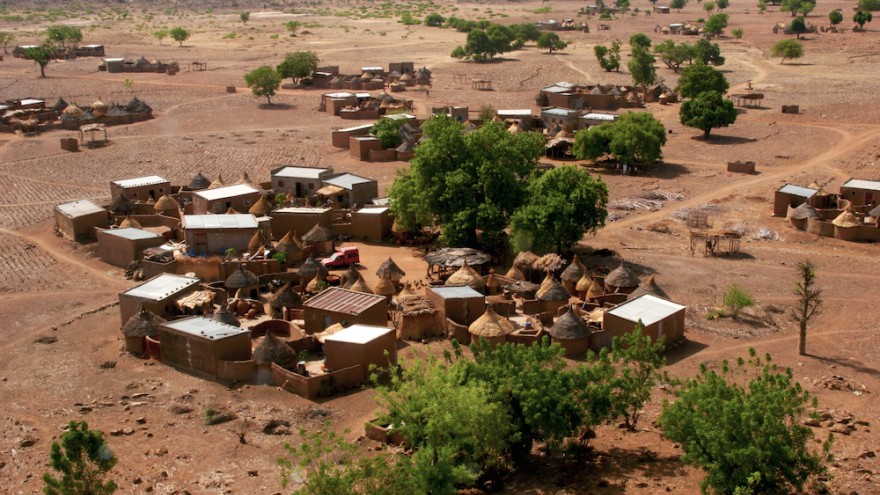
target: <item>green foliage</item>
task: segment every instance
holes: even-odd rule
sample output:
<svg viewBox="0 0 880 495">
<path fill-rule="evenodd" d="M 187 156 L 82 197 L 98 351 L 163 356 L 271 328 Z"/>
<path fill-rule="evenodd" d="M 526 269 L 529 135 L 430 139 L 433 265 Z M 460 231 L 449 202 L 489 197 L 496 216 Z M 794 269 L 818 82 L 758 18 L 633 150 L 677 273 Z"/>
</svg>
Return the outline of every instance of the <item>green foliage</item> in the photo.
<svg viewBox="0 0 880 495">
<path fill-rule="evenodd" d="M 732 284 L 726 291 L 723 298 L 723 303 L 730 311 L 732 318 L 736 319 L 738 316 L 740 311 L 746 307 L 754 306 L 755 302 L 750 293 L 745 289 L 736 284 Z"/>
<path fill-rule="evenodd" d="M 204 424 L 210 426 L 225 423 L 235 419 L 235 414 L 227 410 L 222 408 L 206 407 L 202 412 L 202 420 Z"/>
<path fill-rule="evenodd" d="M 443 16 L 438 13 L 434 12 L 427 15 L 424 20 L 424 25 L 431 27 L 439 27 L 443 25 L 446 20 Z"/>
<path fill-rule="evenodd" d="M 792 311 L 792 315 L 799 325 L 799 355 L 806 355 L 806 340 L 808 325 L 813 318 L 818 315 L 822 302 L 822 290 L 816 287 L 815 276 L 816 278 L 814 265 L 809 261 L 798 263 L 798 273 L 800 276 L 800 280 L 795 287 L 794 293 L 798 298 L 797 306 Z"/>
<path fill-rule="evenodd" d="M 55 56 L 56 52 L 55 46 L 48 42 L 47 42 L 39 46 L 25 49 L 24 53 L 25 57 L 32 60 L 39 65 L 40 68 L 41 78 L 45 78 L 45 68 L 51 59 Z"/>
<path fill-rule="evenodd" d="M 555 50 L 564 50 L 569 44 L 565 41 L 561 40 L 557 34 L 552 32 L 543 32 L 537 40 L 537 44 L 538 48 L 547 49 L 550 54 Z"/>
<path fill-rule="evenodd" d="M 844 19 L 843 15 L 841 11 L 836 9 L 830 12 L 828 17 L 829 21 L 832 25 L 837 25 L 841 23 Z"/>
<path fill-rule="evenodd" d="M 481 106 L 478 113 L 478 119 L 484 122 L 492 120 L 497 114 L 496 108 L 490 104 L 486 103 Z"/>
<path fill-rule="evenodd" d="M 666 66 L 676 72 L 680 71 L 680 66 L 684 63 L 693 61 L 695 54 L 695 47 L 684 42 L 676 44 L 673 40 L 666 40 L 654 47 L 654 52 Z"/>
<path fill-rule="evenodd" d="M 677 89 L 677 91 L 682 97 L 689 98 L 695 98 L 702 93 L 709 91 L 714 91 L 723 94 L 729 89 L 729 83 L 721 72 L 714 68 L 707 65 L 698 64 L 687 67 L 682 72 Z"/>
<path fill-rule="evenodd" d="M 698 40 L 694 46 L 694 62 L 700 64 L 719 66 L 723 65 L 725 62 L 725 58 L 721 56 L 720 47 L 717 43 L 712 43 L 705 39 Z"/>
<path fill-rule="evenodd" d="M 716 6 L 718 11 L 722 11 L 727 8 L 729 7 L 730 1 L 728 0 L 715 0 Z"/>
<path fill-rule="evenodd" d="M 371 128 L 371 133 L 381 141 L 384 149 L 395 148 L 402 143 L 402 138 L 400 135 L 400 128 L 406 123 L 406 119 L 382 118 Z"/>
<path fill-rule="evenodd" d="M 703 130 L 705 138 L 709 138 L 712 129 L 728 126 L 736 121 L 737 114 L 732 101 L 723 98 L 722 94 L 714 90 L 710 90 L 700 93 L 697 97 L 684 101 L 680 109 L 680 121 L 683 125 Z"/>
<path fill-rule="evenodd" d="M 716 6 L 714 1 L 707 1 L 702 4 L 703 9 L 707 12 L 711 12 L 711 11 L 715 10 Z"/>
<path fill-rule="evenodd" d="M 864 29 L 864 24 L 872 21 L 872 14 L 868 11 L 860 10 L 855 13 L 853 17 L 853 21 L 858 24 L 860 29 Z"/>
<path fill-rule="evenodd" d="M 721 375 L 702 366 L 698 376 L 687 381 L 679 391 L 675 403 L 664 403 L 660 421 L 666 437 L 682 445 L 684 462 L 704 468 L 707 474 L 702 486 L 704 494 L 710 486 L 715 493 L 732 494 L 750 487 L 753 493 L 788 493 L 801 490 L 811 478 L 826 473 L 821 456 L 810 451 L 807 444 L 813 435 L 811 429 L 800 424 L 806 406 L 816 401 L 796 382 L 790 369 L 781 370 L 771 363 L 769 354 L 763 362 L 750 348 L 751 357 L 746 361 L 740 358 L 733 369 L 724 361 Z M 751 377 L 745 385 L 736 382 Z M 831 444 L 825 442 L 826 455 Z"/>
<path fill-rule="evenodd" d="M 536 9 L 532 10 L 533 13 L 538 15 L 549 14 L 552 10 L 553 9 L 549 6 L 543 6 Z"/>
<path fill-rule="evenodd" d="M 635 46 L 639 46 L 646 49 L 651 47 L 652 42 L 648 36 L 643 33 L 636 33 L 631 36 L 629 40 L 629 44 L 634 47 Z"/>
<path fill-rule="evenodd" d="M 522 45 L 521 43 L 515 44 L 516 38 L 513 31 L 510 27 L 497 24 L 490 24 L 484 29 L 480 28 L 476 28 L 469 30 L 465 45 L 456 49 L 453 53 L 454 58 L 462 58 L 479 62 L 485 62 L 493 59 L 496 55 L 510 51 Z M 462 54 L 462 56 L 455 56 L 456 53 Z"/>
<path fill-rule="evenodd" d="M 859 9 L 865 11 L 876 11 L 880 10 L 880 0 L 859 0 L 858 5 Z"/>
<path fill-rule="evenodd" d="M 758 4 L 759 14 L 764 14 L 766 10 L 766 1 L 764 0 L 759 0 Z"/>
<path fill-rule="evenodd" d="M 782 0 L 780 8 L 780 12 L 790 12 L 793 17 L 798 14 L 802 15 L 806 15 L 814 9 L 816 4 L 816 0 Z"/>
<path fill-rule="evenodd" d="M 554 249 L 558 252 L 581 239 L 585 232 L 594 233 L 604 225 L 607 214 L 605 207 L 608 196 L 607 187 L 599 178 L 595 178 L 575 167 L 565 166 L 550 170 L 537 176 L 529 184 L 526 204 L 516 211 L 511 218 L 511 235 L 519 251 Z"/>
<path fill-rule="evenodd" d="M 273 259 L 282 265 L 285 265 L 287 260 L 287 254 L 284 252 L 277 252 L 272 255 L 272 259 Z"/>
<path fill-rule="evenodd" d="M 736 39 L 740 39 L 743 37 L 744 31 L 742 28 L 736 28 L 731 31 L 731 32 Z"/>
<path fill-rule="evenodd" d="M 800 35 L 807 32 L 808 29 L 804 17 L 799 16 L 791 20 L 789 27 L 789 29 L 791 32 L 796 34 L 797 39 L 800 39 Z"/>
<path fill-rule="evenodd" d="M 15 38 L 13 34 L 9 32 L 0 31 L 0 45 L 2 45 L 4 50 L 4 54 L 8 53 L 7 49 L 7 45 L 11 43 Z"/>
<path fill-rule="evenodd" d="M 774 57 L 781 57 L 781 64 L 787 59 L 799 58 L 803 56 L 803 45 L 795 40 L 789 39 L 784 39 L 774 43 L 771 48 L 771 52 Z"/>
<path fill-rule="evenodd" d="M 720 35 L 728 25 L 729 15 L 724 13 L 720 13 L 711 16 L 706 22 L 704 26 L 704 32 L 713 35 Z"/>
<path fill-rule="evenodd" d="M 405 25 L 409 26 L 416 25 L 422 25 L 422 20 L 418 18 L 412 16 L 411 12 L 402 12 L 399 22 Z"/>
<path fill-rule="evenodd" d="M 49 41 L 55 43 L 60 43 L 64 48 L 69 41 L 72 45 L 75 45 L 82 41 L 83 37 L 81 29 L 78 27 L 63 25 L 51 25 L 46 28 L 46 34 Z"/>
<path fill-rule="evenodd" d="M 580 159 L 595 159 L 607 154 L 621 164 L 632 165 L 651 165 L 662 158 L 662 146 L 666 144 L 667 139 L 666 130 L 662 123 L 647 112 L 628 112 L 621 115 L 616 122 L 592 127 L 588 130 L 577 133 L 573 147 L 574 154 Z"/>
<path fill-rule="evenodd" d="M 173 40 L 177 41 L 182 48 L 184 40 L 185 42 L 191 35 L 189 31 L 182 27 L 177 26 L 171 29 L 169 33 Z"/>
<path fill-rule="evenodd" d="M 632 47 L 631 56 L 628 66 L 634 85 L 642 87 L 643 92 L 647 92 L 647 88 L 657 80 L 656 70 L 654 66 L 655 58 L 646 48 L 637 45 Z"/>
<path fill-rule="evenodd" d="M 600 67 L 608 72 L 613 71 L 619 71 L 621 58 L 620 53 L 620 42 L 616 40 L 612 42 L 610 49 L 603 45 L 594 45 L 594 53 L 599 63 Z"/>
<path fill-rule="evenodd" d="M 675 8 L 679 12 L 687 5 L 688 1 L 689 0 L 671 0 L 670 5 L 671 8 Z"/>
<path fill-rule="evenodd" d="M 242 12 L 238 15 L 242 23 L 246 24 L 250 19 L 250 13 L 248 12 Z"/>
<path fill-rule="evenodd" d="M 515 24 L 510 26 L 516 39 L 526 41 L 537 41 L 543 32 L 533 23 L 525 23 L 521 24 Z"/>
<path fill-rule="evenodd" d="M 245 81 L 255 97 L 260 97 L 265 96 L 267 99 L 267 103 L 271 105 L 271 97 L 274 96 L 281 83 L 282 77 L 280 73 L 274 68 L 268 65 L 264 65 L 255 69 L 244 76 Z"/>
<path fill-rule="evenodd" d="M 116 491 L 118 485 L 112 480 L 104 481 L 106 475 L 116 463 L 116 458 L 104 440 L 103 435 L 100 431 L 90 430 L 86 422 L 71 421 L 68 426 L 68 431 L 61 435 L 60 443 L 52 442 L 50 454 L 50 467 L 61 475 L 59 479 L 48 472 L 43 474 L 44 490 L 45 495 L 110 495 Z"/>
<path fill-rule="evenodd" d="M 311 51 L 298 51 L 287 54 L 282 62 L 278 65 L 276 69 L 282 79 L 290 77 L 294 83 L 303 78 L 310 76 L 317 68 L 319 63 L 319 59 L 316 53 Z"/>
<path fill-rule="evenodd" d="M 648 335 L 643 334 L 644 327 L 640 320 L 633 331 L 621 337 L 614 337 L 612 347 L 612 358 L 620 373 L 614 381 L 616 390 L 614 396 L 613 405 L 617 417 L 623 417 L 627 428 L 631 430 L 635 430 L 641 409 L 650 398 L 652 388 L 655 382 L 664 375 L 659 371 L 665 364 L 665 358 L 662 353 L 664 346 L 662 337 L 655 341 Z"/>
<path fill-rule="evenodd" d="M 292 20 L 284 24 L 285 28 L 289 32 L 291 37 L 296 37 L 296 32 L 301 26 L 301 22 Z"/>
<path fill-rule="evenodd" d="M 153 36 L 159 41 L 160 45 L 161 45 L 164 39 L 169 36 L 170 32 L 166 29 L 159 29 L 153 32 Z"/>
</svg>

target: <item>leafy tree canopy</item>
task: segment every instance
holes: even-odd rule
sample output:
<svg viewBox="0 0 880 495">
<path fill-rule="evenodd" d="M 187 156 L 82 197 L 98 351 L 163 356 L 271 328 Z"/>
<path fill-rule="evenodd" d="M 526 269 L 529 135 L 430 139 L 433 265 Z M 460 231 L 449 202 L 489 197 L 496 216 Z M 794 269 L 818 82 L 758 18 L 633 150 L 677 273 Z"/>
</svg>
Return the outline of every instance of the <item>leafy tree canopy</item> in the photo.
<svg viewBox="0 0 880 495">
<path fill-rule="evenodd" d="M 699 39 L 694 46 L 694 62 L 707 65 L 720 66 L 725 63 L 725 58 L 721 55 L 719 43 L 712 43 L 705 39 Z"/>
<path fill-rule="evenodd" d="M 680 120 L 683 125 L 703 130 L 704 137 L 708 138 L 713 128 L 726 127 L 735 122 L 737 114 L 732 101 L 724 98 L 720 93 L 714 90 L 710 90 L 699 94 L 696 98 L 686 100 L 682 104 L 680 111 Z"/>
<path fill-rule="evenodd" d="M 694 98 L 706 91 L 715 91 L 723 95 L 728 90 L 729 84 L 723 74 L 715 68 L 705 65 L 699 64 L 690 66 L 684 69 L 679 80 L 677 91 L 682 97 L 689 98 Z"/>
<path fill-rule="evenodd" d="M 780 8 L 780 12 L 790 12 L 793 17 L 799 14 L 801 15 L 805 15 L 811 12 L 815 8 L 816 0 L 782 0 Z"/>
<path fill-rule="evenodd" d="M 631 36 L 628 43 L 632 46 L 639 46 L 643 48 L 650 48 L 652 43 L 649 37 L 643 33 L 636 33 Z"/>
<path fill-rule="evenodd" d="M 800 39 L 800 35 L 807 32 L 808 29 L 804 17 L 798 16 L 792 20 L 789 26 L 789 30 L 797 35 L 797 39 Z"/>
<path fill-rule="evenodd" d="M 803 45 L 796 40 L 788 39 L 784 39 L 775 43 L 771 48 L 771 52 L 774 57 L 781 57 L 781 64 L 787 59 L 799 58 L 803 56 Z"/>
<path fill-rule="evenodd" d="M 277 70 L 283 79 L 289 77 L 295 82 L 309 76 L 318 68 L 319 59 L 316 53 L 311 51 L 298 51 L 287 54 L 282 62 L 277 66 Z"/>
<path fill-rule="evenodd" d="M 441 27 L 446 20 L 443 16 L 438 13 L 434 12 L 427 15 L 424 20 L 424 25 L 432 27 Z"/>
<path fill-rule="evenodd" d="M 271 97 L 274 96 L 281 83 L 282 77 L 274 68 L 268 65 L 263 65 L 245 75 L 245 80 L 247 84 L 251 89 L 255 97 L 259 97 L 266 96 L 268 104 L 271 104 Z"/>
<path fill-rule="evenodd" d="M 842 22 L 844 18 L 842 12 L 839 10 L 834 10 L 829 13 L 829 21 L 832 25 L 836 25 L 841 23 Z"/>
<path fill-rule="evenodd" d="M 51 60 L 56 54 L 56 50 L 55 46 L 48 42 L 38 46 L 25 49 L 24 53 L 25 57 L 32 60 L 39 65 L 40 68 L 41 78 L 45 78 L 45 68 Z"/>
<path fill-rule="evenodd" d="M 666 40 L 654 47 L 654 53 L 658 55 L 661 61 L 669 68 L 677 72 L 680 70 L 680 66 L 684 63 L 693 61 L 695 54 L 695 48 L 691 45 L 683 42 L 677 44 L 672 40 Z"/>
<path fill-rule="evenodd" d="M 680 10 L 685 7 L 688 2 L 688 0 L 671 0 L 670 5 L 671 8 L 675 8 L 678 12 L 682 11 Z"/>
<path fill-rule="evenodd" d="M 182 27 L 175 27 L 170 30 L 170 34 L 172 38 L 179 43 L 179 46 L 182 46 L 183 42 L 187 40 L 191 35 L 189 31 Z"/>
<path fill-rule="evenodd" d="M 81 29 L 79 27 L 63 25 L 52 25 L 46 28 L 46 34 L 49 41 L 57 43 L 61 43 L 62 47 L 65 47 L 67 42 L 75 45 L 82 41 L 83 37 Z"/>
<path fill-rule="evenodd" d="M 400 135 L 400 128 L 406 123 L 406 119 L 382 118 L 371 128 L 371 133 L 375 136 L 382 142 L 383 148 L 395 148 L 402 143 L 402 139 Z"/>
<path fill-rule="evenodd" d="M 608 72 L 613 71 L 619 71 L 621 58 L 620 55 L 620 42 L 616 40 L 612 42 L 612 43 L 610 48 L 603 45 L 594 45 L 594 53 L 599 63 L 600 67 Z"/>
<path fill-rule="evenodd" d="M 657 80 L 656 70 L 654 66 L 655 60 L 654 56 L 645 48 L 639 45 L 632 46 L 631 58 L 628 65 L 634 85 L 642 87 L 643 91 L 647 91 L 647 88 Z"/>
<path fill-rule="evenodd" d="M 853 21 L 858 24 L 860 29 L 864 29 L 864 24 L 872 21 L 872 13 L 868 11 L 860 10 L 854 14 Z"/>
<path fill-rule="evenodd" d="M 711 16 L 706 22 L 704 28 L 704 32 L 715 35 L 720 35 L 728 25 L 728 21 L 729 19 L 728 14 L 720 13 Z"/>
<path fill-rule="evenodd" d="M 662 147 L 667 141 L 666 130 L 662 123 L 647 112 L 628 112 L 621 115 L 616 122 L 592 127 L 586 131 L 581 131 L 577 133 L 573 147 L 574 154 L 580 159 L 595 159 L 607 154 L 622 164 L 631 165 L 641 164 L 649 166 L 662 158 Z"/>
<path fill-rule="evenodd" d="M 105 442 L 101 432 L 89 429 L 86 422 L 71 421 L 68 426 L 68 431 L 61 435 L 60 443 L 53 441 L 50 453 L 50 467 L 61 476 L 57 478 L 49 472 L 43 474 L 44 490 L 45 495 L 110 495 L 116 491 L 118 485 L 112 480 L 104 481 L 106 475 L 116 463 L 116 458 Z"/>
<path fill-rule="evenodd" d="M 549 54 L 556 50 L 564 50 L 569 44 L 565 41 L 561 40 L 557 34 L 552 32 L 542 32 L 537 41 L 537 47 L 544 49 L 548 49 Z"/>
</svg>

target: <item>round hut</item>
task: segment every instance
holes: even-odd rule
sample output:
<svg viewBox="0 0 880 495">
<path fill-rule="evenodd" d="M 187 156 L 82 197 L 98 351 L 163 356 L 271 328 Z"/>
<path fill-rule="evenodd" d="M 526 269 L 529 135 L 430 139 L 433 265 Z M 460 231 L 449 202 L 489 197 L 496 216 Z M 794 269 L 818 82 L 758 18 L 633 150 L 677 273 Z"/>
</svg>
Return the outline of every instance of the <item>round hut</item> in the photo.
<svg viewBox="0 0 880 495">
<path fill-rule="evenodd" d="M 579 257 L 575 255 L 571 263 L 563 271 L 560 277 L 562 281 L 563 286 L 572 294 L 576 293 L 576 286 L 578 282 L 582 277 L 584 273 L 584 265 L 580 262 Z"/>
<path fill-rule="evenodd" d="M 530 251 L 523 251 L 516 256 L 513 262 L 513 266 L 515 267 L 524 274 L 526 278 L 530 278 L 534 263 L 540 258 L 537 255 Z"/>
<path fill-rule="evenodd" d="M 297 262 L 302 260 L 303 254 L 301 247 L 297 242 L 296 234 L 290 230 L 288 233 L 283 236 L 275 246 L 275 251 L 285 253 L 286 256 L 285 261 L 288 265 L 292 265 Z"/>
<path fill-rule="evenodd" d="M 188 186 L 189 190 L 196 191 L 206 189 L 211 186 L 211 181 L 207 178 L 200 171 L 192 177 Z"/>
<path fill-rule="evenodd" d="M 524 281 L 525 279 L 523 274 L 514 264 L 507 272 L 505 276 L 514 280 L 519 281 Z"/>
<path fill-rule="evenodd" d="M 142 305 L 139 309 L 123 326 L 121 330 L 124 336 L 124 343 L 125 350 L 134 355 L 143 356 L 146 351 L 146 337 L 154 338 L 157 336 L 156 327 L 166 320 L 150 312 Z"/>
<path fill-rule="evenodd" d="M 545 281 L 535 294 L 537 300 L 542 301 L 543 311 L 555 313 L 559 308 L 567 304 L 571 296 L 569 292 L 562 285 L 559 281 L 548 272 Z"/>
<path fill-rule="evenodd" d="M 486 292 L 487 295 L 497 295 L 500 285 L 495 275 L 494 269 L 490 269 L 490 273 L 484 280 Z"/>
<path fill-rule="evenodd" d="M 225 280 L 224 285 L 227 291 L 241 291 L 237 293 L 255 299 L 259 297 L 259 279 L 254 273 L 246 269 L 243 263 L 240 263 L 237 269 Z"/>
<path fill-rule="evenodd" d="M 130 228 L 143 229 L 142 225 L 136 220 L 131 218 L 130 216 L 126 216 L 119 224 L 119 228 Z"/>
<path fill-rule="evenodd" d="M 607 291 L 628 294 L 638 287 L 640 282 L 638 276 L 630 269 L 626 265 L 622 259 L 620 266 L 612 271 L 605 277 L 604 281 Z"/>
<path fill-rule="evenodd" d="M 320 271 L 318 271 L 315 277 L 310 280 L 305 289 L 306 292 L 312 294 L 316 294 L 322 291 L 327 288 L 328 284 L 326 280 L 326 275 Z"/>
<path fill-rule="evenodd" d="M 834 228 L 834 237 L 838 239 L 849 241 L 855 241 L 858 236 L 858 227 L 862 224 L 859 219 L 850 209 L 846 209 L 832 221 Z"/>
<path fill-rule="evenodd" d="M 226 305 L 220 304 L 218 309 L 214 311 L 212 318 L 215 321 L 236 327 L 240 327 L 240 323 L 236 316 L 227 309 Z"/>
<path fill-rule="evenodd" d="M 298 272 L 301 282 L 305 282 L 314 278 L 320 273 L 325 276 L 329 274 L 328 269 L 323 264 L 316 260 L 313 256 L 309 256 L 299 268 Z"/>
<path fill-rule="evenodd" d="M 800 230 L 806 230 L 808 221 L 810 219 L 821 219 L 822 217 L 818 212 L 815 207 L 806 202 L 795 208 L 789 207 L 787 217 L 792 226 Z"/>
<path fill-rule="evenodd" d="M 260 194 L 259 199 L 248 209 L 248 213 L 249 213 L 257 217 L 267 216 L 272 211 L 273 207 L 271 203 L 266 199 L 266 195 Z"/>
<path fill-rule="evenodd" d="M 490 304 L 486 309 L 485 313 L 476 320 L 468 327 L 468 331 L 471 335 L 473 339 L 484 339 L 491 345 L 497 345 L 506 342 L 508 335 L 514 332 L 515 326 L 513 322 L 497 314 Z"/>
<path fill-rule="evenodd" d="M 468 286 L 479 292 L 483 292 L 485 287 L 485 283 L 479 273 L 468 265 L 465 261 L 459 270 L 452 274 L 446 281 L 444 285 L 449 286 Z"/>
<path fill-rule="evenodd" d="M 108 109 L 109 111 L 109 106 L 105 103 L 99 99 L 92 103 L 91 108 L 92 111 L 96 117 L 102 117 L 106 116 Z"/>
<path fill-rule="evenodd" d="M 269 331 L 253 351 L 253 359 L 257 367 L 256 380 L 257 384 L 268 384 L 272 383 L 272 365 L 275 364 L 283 368 L 289 369 L 297 365 L 298 356 L 289 345 Z"/>
<path fill-rule="evenodd" d="M 603 285 L 599 282 L 598 278 L 594 277 L 589 288 L 587 290 L 585 296 L 585 300 L 591 302 L 595 302 L 597 298 L 606 294 L 605 289 Z"/>
<path fill-rule="evenodd" d="M 223 174 L 218 174 L 218 178 L 213 181 L 208 187 L 208 189 L 215 189 L 223 187 L 226 185 L 223 180 L 222 175 Z"/>
<path fill-rule="evenodd" d="M 373 292 L 366 282 L 362 277 L 358 276 L 356 280 L 348 287 L 345 287 L 349 290 L 362 293 L 373 294 Z"/>
<path fill-rule="evenodd" d="M 566 357 L 573 358 L 583 357 L 589 348 L 591 331 L 589 327 L 586 323 L 575 311 L 573 306 L 569 306 L 567 311 L 558 317 L 549 331 L 552 342 L 557 343 L 564 349 Z"/>
<path fill-rule="evenodd" d="M 279 319 L 290 320 L 290 310 L 303 308 L 303 302 L 300 296 L 288 282 L 269 297 L 269 304 L 272 311 L 272 318 Z M 286 312 L 287 317 L 284 316 Z"/>
<path fill-rule="evenodd" d="M 157 214 L 175 217 L 179 217 L 179 205 L 177 201 L 171 198 L 167 193 L 159 198 L 154 205 L 154 210 Z"/>
<path fill-rule="evenodd" d="M 265 237 L 262 231 L 257 230 L 254 234 L 249 241 L 247 248 L 247 253 L 253 254 L 262 253 L 261 248 L 271 244 Z"/>
<path fill-rule="evenodd" d="M 330 229 L 317 223 L 304 235 L 301 238 L 306 248 L 311 248 L 311 253 L 324 254 L 331 254 L 335 249 L 335 238 Z"/>
<path fill-rule="evenodd" d="M 396 293 L 396 289 L 393 283 L 384 275 L 382 275 L 379 280 L 373 288 L 373 293 L 375 294 L 384 296 L 390 301 L 394 294 Z"/>
<path fill-rule="evenodd" d="M 376 276 L 381 277 L 385 276 L 387 278 L 396 285 L 400 283 L 401 278 L 407 274 L 389 257 L 386 261 L 381 264 L 377 270 Z"/>
<path fill-rule="evenodd" d="M 653 295 L 653 296 L 668 300 L 670 299 L 667 294 L 656 282 L 654 275 L 650 275 L 645 281 L 644 283 L 627 296 L 627 301 L 632 300 L 644 295 Z"/>
</svg>

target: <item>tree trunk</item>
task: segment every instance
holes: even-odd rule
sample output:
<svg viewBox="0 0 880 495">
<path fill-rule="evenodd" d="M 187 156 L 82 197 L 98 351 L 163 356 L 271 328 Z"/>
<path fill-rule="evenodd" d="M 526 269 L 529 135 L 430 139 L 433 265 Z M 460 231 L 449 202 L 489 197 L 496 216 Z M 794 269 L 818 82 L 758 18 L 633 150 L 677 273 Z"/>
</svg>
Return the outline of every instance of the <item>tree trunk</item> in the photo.
<svg viewBox="0 0 880 495">
<path fill-rule="evenodd" d="M 41 78 L 45 78 L 45 65 L 43 64 L 39 64 L 40 70 L 41 75 L 40 76 Z"/>
<path fill-rule="evenodd" d="M 271 99 L 270 95 L 266 95 L 267 99 L 268 105 L 272 105 Z"/>
<path fill-rule="evenodd" d="M 798 342 L 798 355 L 807 355 L 806 348 L 806 340 L 807 328 L 805 324 L 801 322 L 800 327 Z"/>
<path fill-rule="evenodd" d="M 709 128 L 704 130 L 704 138 L 707 139 L 710 137 L 711 128 Z"/>
</svg>

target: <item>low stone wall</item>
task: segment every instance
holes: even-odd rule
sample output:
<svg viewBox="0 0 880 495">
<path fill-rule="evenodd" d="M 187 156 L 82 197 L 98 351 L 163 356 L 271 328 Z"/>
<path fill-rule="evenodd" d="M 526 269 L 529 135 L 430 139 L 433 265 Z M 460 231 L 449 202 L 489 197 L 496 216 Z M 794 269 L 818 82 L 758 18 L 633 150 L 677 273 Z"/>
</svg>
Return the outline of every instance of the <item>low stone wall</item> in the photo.
<svg viewBox="0 0 880 495">
<path fill-rule="evenodd" d="M 384 150 L 369 150 L 368 155 L 368 162 L 382 162 L 397 161 L 397 153 L 395 149 L 386 149 Z"/>
<path fill-rule="evenodd" d="M 366 379 L 366 374 L 364 366 L 359 365 L 334 371 L 326 374 L 309 376 L 303 376 L 285 369 L 273 363 L 272 368 L 272 381 L 273 385 L 311 400 L 323 397 L 327 397 L 362 384 Z"/>
<path fill-rule="evenodd" d="M 217 362 L 217 376 L 219 380 L 240 381 L 251 381 L 255 375 L 257 369 L 255 361 L 251 360 L 241 361 L 224 361 L 222 360 Z"/>
</svg>

